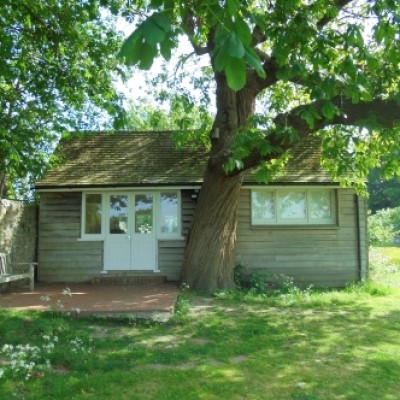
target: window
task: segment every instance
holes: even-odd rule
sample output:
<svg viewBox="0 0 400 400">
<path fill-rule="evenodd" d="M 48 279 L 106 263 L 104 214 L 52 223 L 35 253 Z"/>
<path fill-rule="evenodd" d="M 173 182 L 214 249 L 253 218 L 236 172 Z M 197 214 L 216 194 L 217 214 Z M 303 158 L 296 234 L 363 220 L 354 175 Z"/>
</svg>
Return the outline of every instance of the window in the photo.
<svg viewBox="0 0 400 400">
<path fill-rule="evenodd" d="M 110 195 L 109 212 L 109 234 L 126 234 L 128 230 L 128 195 Z"/>
<path fill-rule="evenodd" d="M 121 192 L 104 191 L 103 193 L 87 192 L 82 193 L 81 232 L 80 240 L 91 241 L 107 240 L 111 237 L 125 240 L 127 236 L 145 234 L 153 234 L 163 240 L 182 239 L 181 232 L 181 195 L 180 190 L 166 188 L 158 191 L 128 190 Z"/>
<path fill-rule="evenodd" d="M 83 207 L 84 211 L 84 227 L 83 231 L 85 235 L 96 235 L 102 233 L 102 214 L 103 210 L 102 199 L 102 194 L 85 194 L 84 197 Z"/>
<path fill-rule="evenodd" d="M 168 234 L 175 235 L 179 233 L 179 215 L 180 215 L 178 207 L 179 203 L 178 194 L 177 192 L 160 192 L 160 234 Z"/>
<path fill-rule="evenodd" d="M 135 199 L 135 233 L 148 234 L 153 233 L 153 194 L 136 194 Z"/>
<path fill-rule="evenodd" d="M 251 194 L 252 209 L 251 214 L 253 225 L 292 225 L 307 224 L 316 225 L 329 224 L 331 225 L 336 223 L 336 212 L 335 189 L 254 189 Z"/>
</svg>

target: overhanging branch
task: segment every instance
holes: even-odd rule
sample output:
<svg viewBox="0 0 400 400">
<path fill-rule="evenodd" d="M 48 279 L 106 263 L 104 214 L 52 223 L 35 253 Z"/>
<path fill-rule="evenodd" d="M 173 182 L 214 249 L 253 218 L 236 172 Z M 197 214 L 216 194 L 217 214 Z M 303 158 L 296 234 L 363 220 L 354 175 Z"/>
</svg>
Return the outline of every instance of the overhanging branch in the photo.
<svg viewBox="0 0 400 400">
<path fill-rule="evenodd" d="M 194 38 L 195 34 L 196 21 L 194 16 L 192 12 L 188 12 L 187 18 L 183 22 L 183 28 L 186 32 L 188 38 L 194 50 L 195 54 L 199 55 L 203 55 L 209 53 L 210 51 L 209 47 L 207 46 L 201 46 L 197 44 L 196 43 L 193 38 Z"/>
<path fill-rule="evenodd" d="M 279 114 L 274 121 L 277 129 L 270 132 L 266 135 L 266 139 L 271 146 L 280 149 L 279 153 L 270 153 L 264 156 L 260 154 L 259 149 L 253 149 L 249 156 L 243 160 L 243 169 L 248 170 L 260 164 L 260 162 L 272 159 L 278 157 L 282 152 L 291 148 L 295 142 L 311 135 L 316 132 L 329 126 L 339 125 L 370 128 L 372 125 L 382 129 L 391 129 L 400 123 L 400 106 L 395 100 L 383 100 L 379 98 L 369 102 L 361 102 L 354 105 L 350 99 L 344 99 L 337 97 L 330 100 L 340 110 L 340 114 L 331 119 L 323 118 L 322 113 L 323 101 L 319 101 L 306 105 L 299 106 L 287 113 Z M 302 113 L 311 107 L 321 116 L 321 119 L 315 119 L 313 127 L 302 117 Z M 282 128 L 291 128 L 297 135 L 297 139 L 293 140 L 289 135 L 282 134 Z"/>
<path fill-rule="evenodd" d="M 317 26 L 320 30 L 330 22 L 336 18 L 336 16 L 328 16 L 326 15 L 320 19 L 317 23 Z M 354 0 L 336 0 L 333 5 L 334 6 L 340 11 L 341 10 L 347 5 L 353 1 Z"/>
</svg>

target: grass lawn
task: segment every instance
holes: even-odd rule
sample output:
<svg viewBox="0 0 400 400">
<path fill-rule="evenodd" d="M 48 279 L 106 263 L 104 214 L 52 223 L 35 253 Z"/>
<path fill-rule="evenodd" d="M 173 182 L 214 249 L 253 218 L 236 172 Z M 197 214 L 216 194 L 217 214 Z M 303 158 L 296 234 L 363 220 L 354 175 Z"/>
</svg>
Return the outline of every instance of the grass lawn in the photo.
<svg viewBox="0 0 400 400">
<path fill-rule="evenodd" d="M 21 313 L 0 311 L 0 343 L 4 350 L 0 354 L 0 368 L 3 372 L 0 382 L 0 399 L 50 399 L 54 400 L 65 399 L 197 399 L 201 400 L 272 399 L 320 400 L 325 399 L 399 400 L 400 383 L 400 248 L 373 248 L 371 278 L 380 284 L 370 283 L 340 291 L 317 292 L 293 290 L 273 297 L 223 294 L 213 298 L 185 292 L 180 295 L 179 310 L 174 320 L 166 324 L 141 323 L 133 321 L 117 321 L 86 319 L 79 320 L 41 313 Z"/>
</svg>

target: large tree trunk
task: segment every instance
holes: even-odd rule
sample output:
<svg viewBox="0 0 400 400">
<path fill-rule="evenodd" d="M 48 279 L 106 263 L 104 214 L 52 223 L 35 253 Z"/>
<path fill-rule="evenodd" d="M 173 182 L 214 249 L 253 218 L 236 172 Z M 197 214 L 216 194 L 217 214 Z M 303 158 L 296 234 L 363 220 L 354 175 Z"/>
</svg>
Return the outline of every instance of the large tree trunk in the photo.
<svg viewBox="0 0 400 400">
<path fill-rule="evenodd" d="M 217 113 L 211 134 L 212 146 L 208 163 L 188 239 L 182 270 L 182 281 L 193 288 L 205 290 L 209 292 L 219 288 L 231 288 L 235 287 L 233 270 L 234 264 L 234 247 L 236 238 L 237 212 L 240 191 L 243 179 L 243 172 L 235 171 L 229 174 L 224 173 L 224 165 L 232 155 L 232 148 L 235 131 L 239 128 L 245 126 L 249 117 L 254 113 L 254 106 L 257 93 L 249 80 L 248 87 L 236 92 L 228 87 L 225 77 L 222 73 L 216 73 L 216 97 Z"/>
<path fill-rule="evenodd" d="M 241 173 L 232 177 L 227 176 L 221 171 L 217 171 L 207 167 L 202 188 L 200 192 L 194 218 L 188 239 L 182 273 L 182 281 L 192 288 L 205 290 L 209 292 L 219 288 L 231 288 L 235 287 L 233 272 L 234 258 L 234 246 L 236 237 L 237 209 L 242 180 Z"/>
</svg>

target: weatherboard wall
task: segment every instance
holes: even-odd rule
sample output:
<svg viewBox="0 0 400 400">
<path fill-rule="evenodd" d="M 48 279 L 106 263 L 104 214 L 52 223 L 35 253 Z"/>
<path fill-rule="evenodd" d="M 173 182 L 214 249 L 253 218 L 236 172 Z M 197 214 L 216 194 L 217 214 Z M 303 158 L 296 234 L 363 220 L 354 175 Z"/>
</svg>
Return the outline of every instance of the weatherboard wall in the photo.
<svg viewBox="0 0 400 400">
<path fill-rule="evenodd" d="M 191 197 L 192 191 L 190 190 L 181 190 L 182 212 L 182 240 L 159 240 L 158 247 L 158 256 L 159 268 L 162 274 L 166 275 L 168 280 L 174 280 L 179 281 L 181 277 L 181 269 L 187 237 L 194 212 L 195 204 Z"/>
<path fill-rule="evenodd" d="M 86 281 L 95 276 L 99 275 L 102 269 L 103 257 L 103 241 L 80 241 L 81 200 L 82 196 L 80 192 L 68 192 L 66 193 L 42 193 L 40 201 L 38 255 L 39 260 L 38 275 L 38 280 L 44 282 L 79 282 Z"/>
<path fill-rule="evenodd" d="M 342 286 L 366 276 L 368 267 L 368 256 L 366 210 L 365 200 L 357 197 L 351 189 L 338 189 L 338 209 L 339 225 L 331 228 L 311 227 L 292 227 L 256 228 L 251 226 L 250 189 L 243 189 L 240 198 L 238 214 L 238 226 L 235 259 L 251 272 L 256 272 L 270 277 L 282 274 L 293 277 L 296 283 L 304 285 L 327 286 Z M 80 241 L 81 211 L 81 192 L 59 193 L 42 193 L 39 217 L 39 231 L 38 256 L 39 260 L 38 279 L 44 282 L 83 282 L 100 275 L 103 268 L 103 241 Z M 182 240 L 158 240 L 158 263 L 160 274 L 165 275 L 168 280 L 179 280 L 186 241 L 195 206 L 189 190 L 182 190 Z"/>
<path fill-rule="evenodd" d="M 238 215 L 238 222 L 237 241 L 235 249 L 235 258 L 249 273 L 256 272 L 274 281 L 281 279 L 283 275 L 292 277 L 296 284 L 303 286 L 313 285 L 317 287 L 341 287 L 365 277 L 367 269 L 367 262 L 366 210 L 365 200 L 357 197 L 352 189 L 338 189 L 338 226 L 326 227 L 310 226 L 272 227 L 251 227 L 251 205 L 250 190 L 243 189 L 241 193 Z"/>
<path fill-rule="evenodd" d="M 44 282 L 84 282 L 100 275 L 103 269 L 103 241 L 81 241 L 81 192 L 53 192 L 51 193 L 42 193 L 40 201 L 38 253 L 39 262 L 38 275 L 38 280 Z M 158 256 L 159 274 L 166 276 L 167 280 L 176 281 L 180 280 L 181 267 L 185 244 L 185 240 L 193 214 L 194 204 L 190 196 L 192 192 L 183 190 L 182 195 L 182 229 L 183 237 L 179 240 L 158 240 Z M 141 271 L 129 271 L 130 275 Z M 127 271 L 120 271 L 121 274 Z"/>
</svg>

